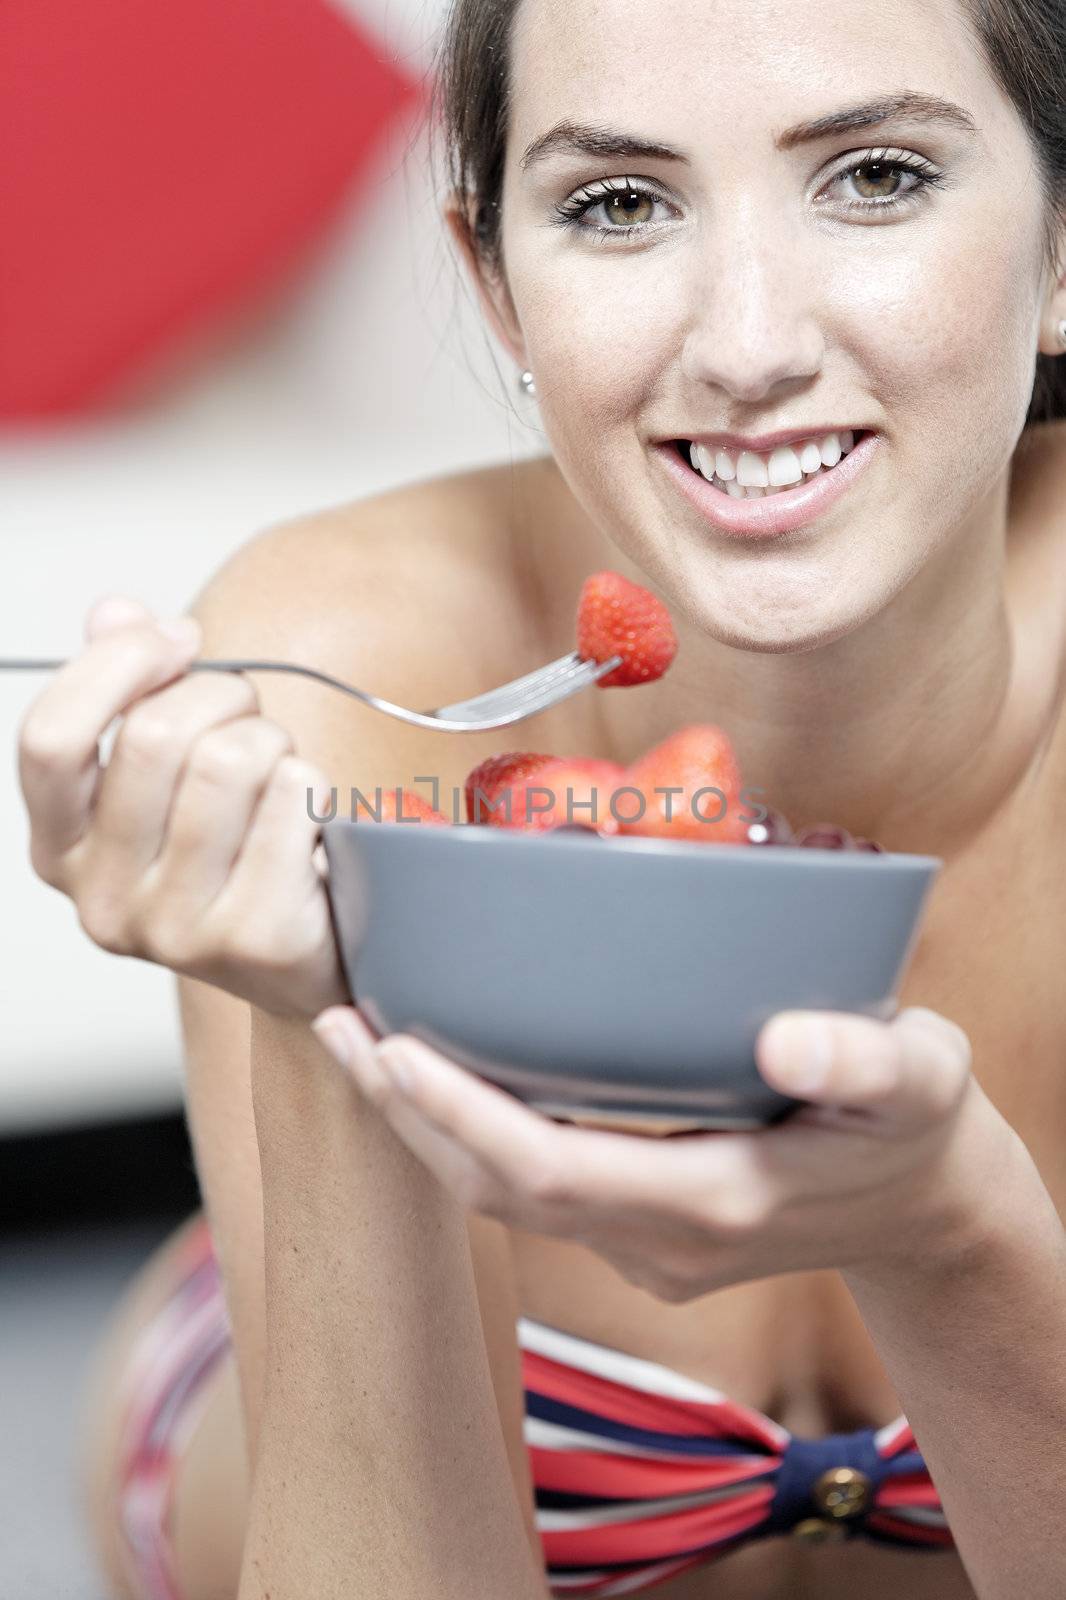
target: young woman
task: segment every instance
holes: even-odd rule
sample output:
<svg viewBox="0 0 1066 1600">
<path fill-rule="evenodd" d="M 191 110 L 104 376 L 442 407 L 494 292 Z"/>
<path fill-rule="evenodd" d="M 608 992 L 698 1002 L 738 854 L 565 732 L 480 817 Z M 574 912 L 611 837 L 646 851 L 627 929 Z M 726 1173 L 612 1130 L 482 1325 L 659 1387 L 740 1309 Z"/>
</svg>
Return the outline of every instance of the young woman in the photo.
<svg viewBox="0 0 1066 1600">
<path fill-rule="evenodd" d="M 656 1590 L 662 1600 L 1049 1599 L 1066 1591 L 1061 1505 L 1066 1481 L 1066 1007 L 1062 987 L 1066 621 L 1066 406 L 1066 6 L 1057 0 L 552 0 L 456 0 L 440 77 L 454 166 L 447 220 L 502 345 L 534 383 L 551 455 L 424 483 L 263 533 L 225 565 L 196 600 L 192 638 L 172 637 L 136 603 L 110 599 L 90 613 L 85 648 L 28 707 L 18 750 L 37 873 L 73 899 L 86 932 L 106 949 L 163 963 L 179 975 L 192 1129 L 205 1207 L 153 1261 L 124 1303 L 96 1369 L 86 1450 L 93 1525 L 115 1597 L 516 1600 Z M 944 862 L 893 1022 L 817 1013 L 775 1018 L 759 1036 L 759 1070 L 811 1104 L 771 1131 L 657 1139 L 553 1122 L 410 1039 L 375 1045 L 347 996 L 334 949 L 307 785 L 394 785 L 433 772 L 446 793 L 484 756 L 513 747 L 628 760 L 686 721 L 724 725 L 745 772 L 796 825 L 831 819 L 892 849 L 937 852 Z M 677 619 L 681 653 L 666 678 L 638 690 L 584 693 L 514 731 L 461 739 L 402 727 L 300 679 L 184 672 L 192 656 L 271 652 L 318 665 L 406 704 L 443 703 L 516 675 L 569 649 L 580 580 L 607 565 L 655 588 Z M 121 715 L 111 763 L 100 772 L 95 741 Z"/>
</svg>

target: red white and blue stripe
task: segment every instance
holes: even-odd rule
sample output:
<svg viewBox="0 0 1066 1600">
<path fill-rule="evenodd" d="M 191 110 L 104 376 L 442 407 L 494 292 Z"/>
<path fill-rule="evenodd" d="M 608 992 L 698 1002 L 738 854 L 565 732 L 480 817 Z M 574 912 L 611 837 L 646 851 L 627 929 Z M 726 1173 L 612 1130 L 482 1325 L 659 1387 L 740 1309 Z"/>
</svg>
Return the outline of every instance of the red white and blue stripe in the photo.
<svg viewBox="0 0 1066 1600">
<path fill-rule="evenodd" d="M 522 1317 L 517 1324 L 526 1404 L 525 1431 L 536 1495 L 536 1516 L 552 1593 L 559 1596 L 632 1594 L 708 1562 L 747 1540 L 789 1532 L 799 1521 L 820 1515 L 810 1496 L 813 1484 L 828 1467 L 851 1466 L 865 1473 L 872 1484 L 868 1510 L 845 1525 L 848 1535 L 922 1548 L 954 1547 L 940 1503 L 905 1416 L 885 1426 L 814 1440 L 799 1438 L 765 1415 L 671 1369 Z"/>
<path fill-rule="evenodd" d="M 516 1325 L 525 1397 L 524 1429 L 536 1499 L 536 1517 L 550 1590 L 557 1597 L 630 1595 L 720 1557 L 744 1541 L 785 1533 L 814 1512 L 810 1488 L 825 1469 L 848 1464 L 866 1473 L 872 1487 L 868 1510 L 847 1522 L 846 1533 L 913 1547 L 953 1548 L 953 1542 L 936 1493 L 905 1417 L 883 1427 L 816 1440 L 802 1439 L 762 1414 L 681 1373 L 521 1316 Z M 209 1228 L 204 1218 L 184 1238 L 175 1291 L 142 1332 L 124 1379 L 126 1399 L 121 1449 L 120 1509 L 132 1584 L 144 1600 L 184 1600 L 174 1573 L 170 1528 L 176 1467 L 210 1395 L 208 1379 L 231 1349 L 232 1333 Z"/>
</svg>

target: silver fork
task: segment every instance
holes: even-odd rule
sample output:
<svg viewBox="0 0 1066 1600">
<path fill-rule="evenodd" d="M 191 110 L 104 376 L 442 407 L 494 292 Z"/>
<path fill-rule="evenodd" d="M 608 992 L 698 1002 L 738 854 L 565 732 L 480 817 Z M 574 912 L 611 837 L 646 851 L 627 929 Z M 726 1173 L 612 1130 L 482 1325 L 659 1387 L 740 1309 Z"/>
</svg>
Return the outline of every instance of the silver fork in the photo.
<svg viewBox="0 0 1066 1600">
<path fill-rule="evenodd" d="M 575 650 L 530 673 L 467 700 L 420 712 L 382 699 L 314 668 L 273 660 L 245 659 L 207 659 L 190 662 L 187 671 L 210 670 L 238 671 L 253 670 L 288 672 L 311 678 L 353 696 L 370 707 L 411 724 L 452 732 L 472 732 L 498 728 L 527 718 L 597 682 L 621 663 L 619 655 L 602 662 L 584 659 Z M 0 670 L 48 670 L 67 665 L 66 659 L 0 658 Z"/>
</svg>

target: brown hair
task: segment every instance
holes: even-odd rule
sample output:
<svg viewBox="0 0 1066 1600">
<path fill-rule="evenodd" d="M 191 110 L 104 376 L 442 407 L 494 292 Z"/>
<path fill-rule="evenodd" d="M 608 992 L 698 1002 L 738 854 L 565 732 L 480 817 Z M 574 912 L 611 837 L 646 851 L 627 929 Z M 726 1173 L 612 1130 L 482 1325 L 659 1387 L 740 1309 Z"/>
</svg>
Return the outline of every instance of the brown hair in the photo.
<svg viewBox="0 0 1066 1600">
<path fill-rule="evenodd" d="M 503 273 L 500 215 L 510 91 L 509 48 L 511 28 L 520 0 L 453 0 L 437 56 L 434 108 L 445 139 L 450 180 L 469 218 L 471 239 L 487 269 Z M 1056 272 L 1062 268 L 1056 257 L 1057 230 L 1066 219 L 1066 0 L 961 0 L 989 66 L 1026 125 L 1032 139 L 1046 201 L 1045 259 Z M 1066 415 L 1066 359 L 1038 353 L 1035 380 L 1025 425 Z"/>
</svg>

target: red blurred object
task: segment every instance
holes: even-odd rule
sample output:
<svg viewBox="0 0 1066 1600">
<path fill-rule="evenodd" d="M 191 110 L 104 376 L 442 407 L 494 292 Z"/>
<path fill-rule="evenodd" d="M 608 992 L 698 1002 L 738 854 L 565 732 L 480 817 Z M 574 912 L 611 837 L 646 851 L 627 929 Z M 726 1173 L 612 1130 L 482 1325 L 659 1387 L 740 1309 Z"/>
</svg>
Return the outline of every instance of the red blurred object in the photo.
<svg viewBox="0 0 1066 1600">
<path fill-rule="evenodd" d="M 380 54 L 368 35 L 325 0 L 6 0 L 0 8 L 0 57 L 7 67 L 0 123 L 0 419 L 32 418 L 99 408 L 136 373 L 293 273 L 342 201 L 356 189 L 384 124 L 423 88 Z"/>
</svg>

